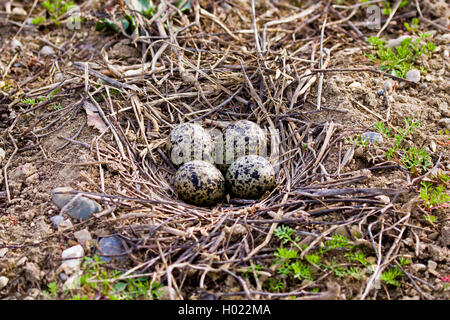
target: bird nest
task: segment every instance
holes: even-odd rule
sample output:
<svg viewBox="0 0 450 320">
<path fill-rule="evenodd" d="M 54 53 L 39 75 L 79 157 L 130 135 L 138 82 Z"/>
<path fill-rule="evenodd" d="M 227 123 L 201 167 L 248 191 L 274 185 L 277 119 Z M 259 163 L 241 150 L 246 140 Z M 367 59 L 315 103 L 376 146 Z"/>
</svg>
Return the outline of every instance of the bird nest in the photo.
<svg viewBox="0 0 450 320">
<path fill-rule="evenodd" d="M 121 34 L 141 50 L 140 64 L 128 65 L 108 60 L 108 42 L 102 50 L 103 60 L 97 63 L 73 62 L 73 68 L 81 82 L 62 83 L 63 93 L 74 93 L 83 88 L 82 103 L 62 110 L 61 114 L 76 114 L 81 105 L 95 113 L 108 129 L 93 142 L 91 148 L 99 164 L 100 183 L 104 186 L 104 170 L 109 170 L 115 178 L 103 192 L 80 192 L 102 203 L 106 210 L 96 215 L 99 223 L 122 239 L 132 263 L 121 278 L 138 274 L 151 276 L 153 280 L 167 283 L 172 298 L 185 292 L 184 287 L 208 289 L 207 275 L 233 278 L 242 290 L 231 294 L 254 298 L 256 290 L 238 271 L 273 256 L 274 231 L 281 225 L 290 225 L 305 245 L 301 253 L 302 258 L 339 227 L 357 225 L 384 214 L 393 203 L 379 196 L 399 194 L 397 190 L 360 188 L 354 186 L 367 180 L 375 168 L 358 171 L 344 170 L 353 156 L 354 146 L 344 153 L 342 147 L 346 134 L 332 120 L 316 124 L 310 117 L 317 113 L 327 113 L 331 110 L 321 105 L 321 94 L 324 71 L 330 60 L 330 51 L 323 45 L 324 11 L 326 4 L 322 2 L 300 8 L 289 5 L 266 10 L 278 10 L 279 20 L 259 20 L 257 28 L 253 2 L 242 2 L 231 10 L 227 5 L 209 5 L 210 1 L 200 1 L 188 16 L 172 6 L 164 7 L 164 15 L 155 14 L 153 20 L 135 14 L 139 35 Z M 223 202 L 211 208 L 194 206 L 177 199 L 173 184 L 176 168 L 172 165 L 166 146 L 169 133 L 178 123 L 197 122 L 206 128 L 222 128 L 229 123 L 243 119 L 253 121 L 269 132 L 277 132 L 278 140 L 276 156 L 272 159 L 278 166 L 276 186 L 271 192 L 256 200 L 226 198 Z M 364 238 L 352 240 L 371 246 L 370 230 L 360 230 Z M 310 98 L 311 91 L 315 92 L 317 99 Z M 123 12 L 133 14 L 127 7 Z M 259 13 L 265 8 L 258 6 Z"/>
</svg>

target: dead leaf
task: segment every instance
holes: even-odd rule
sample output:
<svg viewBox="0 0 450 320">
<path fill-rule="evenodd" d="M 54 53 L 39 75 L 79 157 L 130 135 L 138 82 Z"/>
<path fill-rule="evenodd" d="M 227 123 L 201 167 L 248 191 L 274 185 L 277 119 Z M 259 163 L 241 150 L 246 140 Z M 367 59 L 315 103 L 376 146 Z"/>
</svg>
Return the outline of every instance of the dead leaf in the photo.
<svg viewBox="0 0 450 320">
<path fill-rule="evenodd" d="M 94 127 L 100 131 L 101 133 L 107 129 L 108 128 L 104 122 L 103 121 L 96 107 L 96 106 L 91 103 L 86 101 L 83 105 L 83 107 L 85 110 L 87 114 L 87 125 L 90 126 Z"/>
</svg>

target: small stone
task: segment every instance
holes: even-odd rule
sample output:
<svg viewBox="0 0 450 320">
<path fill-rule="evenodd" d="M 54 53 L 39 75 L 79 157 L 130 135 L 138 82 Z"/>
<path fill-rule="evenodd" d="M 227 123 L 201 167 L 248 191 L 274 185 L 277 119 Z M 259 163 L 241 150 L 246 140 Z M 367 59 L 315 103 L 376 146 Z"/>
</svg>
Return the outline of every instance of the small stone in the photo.
<svg viewBox="0 0 450 320">
<path fill-rule="evenodd" d="M 9 279 L 7 277 L 3 276 L 1 276 L 0 279 L 0 290 L 1 290 L 6 287 L 7 283 L 8 285 Z"/>
<path fill-rule="evenodd" d="M 6 156 L 6 151 L 5 153 L 4 149 L 0 148 L 0 163 L 1 165 Z"/>
<path fill-rule="evenodd" d="M 13 14 L 11 15 L 26 16 L 27 14 L 27 12 L 21 7 L 16 7 L 14 8 L 13 8 L 11 12 Z"/>
<path fill-rule="evenodd" d="M 101 259 L 106 262 L 108 262 L 112 259 L 118 258 L 122 260 L 126 258 L 125 256 L 121 256 L 113 257 L 112 256 L 123 254 L 125 251 L 125 249 L 120 238 L 116 236 L 108 236 L 110 237 L 105 237 L 101 239 L 98 243 L 98 245 L 100 252 L 99 254 Z"/>
<path fill-rule="evenodd" d="M 68 290 L 79 289 L 80 281 L 79 281 L 83 271 L 79 270 L 69 277 L 67 279 L 63 285 L 63 289 L 66 290 Z"/>
<path fill-rule="evenodd" d="M 65 219 L 65 220 L 59 223 L 58 226 L 58 230 L 61 231 L 62 231 L 73 228 L 73 224 L 72 223 L 69 219 Z"/>
<path fill-rule="evenodd" d="M 64 273 L 60 273 L 59 276 L 62 281 L 66 281 L 68 278 L 68 276 Z"/>
<path fill-rule="evenodd" d="M 44 48 L 43 46 L 39 52 L 40 55 L 43 56 L 53 56 L 55 53 L 52 47 L 48 46 L 44 46 Z"/>
<path fill-rule="evenodd" d="M 10 174 L 10 179 L 18 182 L 22 182 L 27 178 L 37 172 L 37 170 L 35 166 L 31 163 L 27 163 L 25 164 L 20 166 L 13 170 Z"/>
<path fill-rule="evenodd" d="M 443 118 L 445 119 L 441 119 L 438 124 L 442 127 L 446 128 L 446 129 L 450 130 L 450 118 Z"/>
<path fill-rule="evenodd" d="M 82 246 L 81 245 L 78 245 L 71 247 L 63 251 L 61 256 L 64 261 L 58 270 L 63 271 L 67 274 L 71 274 L 79 270 L 82 258 L 84 257 L 84 250 Z"/>
<path fill-rule="evenodd" d="M 16 267 L 20 267 L 24 265 L 27 260 L 27 258 L 28 257 L 24 256 L 20 258 L 16 264 Z"/>
<path fill-rule="evenodd" d="M 417 83 L 419 83 L 421 78 L 421 75 L 419 70 L 415 69 L 410 69 L 406 74 L 405 78 L 410 81 Z"/>
<path fill-rule="evenodd" d="M 9 250 L 8 248 L 4 248 L 0 249 L 0 258 L 3 258 Z"/>
<path fill-rule="evenodd" d="M 450 55 L 448 50 L 446 49 L 445 49 L 442 54 L 445 59 L 448 59 Z"/>
<path fill-rule="evenodd" d="M 88 241 L 92 240 L 91 236 L 88 230 L 86 229 L 81 230 L 76 232 L 74 232 L 74 236 L 81 245 L 84 246 L 86 245 Z"/>
<path fill-rule="evenodd" d="M 356 82 L 352 82 L 348 87 L 351 89 L 355 89 L 360 87 L 363 85 L 359 82 L 355 81 Z"/>
<path fill-rule="evenodd" d="M 384 142 L 383 136 L 379 133 L 375 132 L 366 132 L 362 134 L 362 137 L 366 139 L 370 144 L 374 144 L 376 143 L 380 144 Z"/>
<path fill-rule="evenodd" d="M 24 268 L 27 279 L 33 282 L 38 282 L 41 278 L 41 272 L 39 268 L 35 263 L 29 262 L 27 262 Z"/>
<path fill-rule="evenodd" d="M 408 38 L 415 38 L 407 35 L 403 35 L 395 39 L 388 40 L 386 44 L 388 47 L 395 48 L 399 46 L 400 46 L 402 41 Z"/>
<path fill-rule="evenodd" d="M 56 228 L 59 224 L 65 220 L 64 216 L 60 215 L 54 215 L 56 216 L 52 216 L 50 219 Z"/>
<path fill-rule="evenodd" d="M 384 91 L 385 91 L 389 93 L 393 90 L 394 86 L 395 83 L 391 80 L 387 80 L 383 85 L 383 87 Z"/>
<path fill-rule="evenodd" d="M 160 295 L 159 300 L 182 300 L 182 297 L 181 297 L 177 294 L 175 289 L 172 287 L 171 289 L 169 286 L 165 286 L 160 289 L 160 292 L 162 292 L 161 297 Z"/>
<path fill-rule="evenodd" d="M 428 239 L 433 241 L 437 239 L 439 236 L 439 232 L 433 232 L 428 235 Z"/>
<path fill-rule="evenodd" d="M 347 229 L 349 227 L 344 226 L 340 226 L 336 228 L 334 232 L 335 235 L 339 235 L 343 236 L 347 238 L 350 238 L 351 236 Z"/>
<path fill-rule="evenodd" d="M 79 219 L 83 221 L 89 218 L 96 212 L 101 211 L 101 206 L 95 201 L 80 195 L 74 195 L 67 192 L 69 191 L 73 191 L 73 189 L 69 187 L 62 187 L 53 189 L 51 194 L 53 202 L 60 208 L 65 208 L 64 212 L 73 218 L 78 220 Z M 70 202 L 72 203 L 68 207 L 64 207 Z"/>
<path fill-rule="evenodd" d="M 443 227 L 441 231 L 441 240 L 443 245 L 446 246 L 450 246 L 450 226 L 445 226 L 447 227 Z"/>
<path fill-rule="evenodd" d="M 434 154 L 436 151 L 437 147 L 436 143 L 432 140 L 430 143 L 430 149 Z"/>
<path fill-rule="evenodd" d="M 21 42 L 14 38 L 15 39 L 11 40 L 10 47 L 11 45 L 11 51 L 15 52 L 19 52 L 23 50 L 23 44 Z"/>
<path fill-rule="evenodd" d="M 423 271 L 427 269 L 427 266 L 423 264 L 417 263 L 418 264 L 414 264 L 410 267 L 416 272 L 418 272 Z"/>
<path fill-rule="evenodd" d="M 428 263 L 428 270 L 429 272 L 433 272 L 435 271 L 437 267 L 437 263 L 435 261 L 431 260 L 429 260 Z"/>
<path fill-rule="evenodd" d="M 445 261 L 449 253 L 447 248 L 432 244 L 429 244 L 427 247 L 432 259 L 439 262 Z"/>
</svg>

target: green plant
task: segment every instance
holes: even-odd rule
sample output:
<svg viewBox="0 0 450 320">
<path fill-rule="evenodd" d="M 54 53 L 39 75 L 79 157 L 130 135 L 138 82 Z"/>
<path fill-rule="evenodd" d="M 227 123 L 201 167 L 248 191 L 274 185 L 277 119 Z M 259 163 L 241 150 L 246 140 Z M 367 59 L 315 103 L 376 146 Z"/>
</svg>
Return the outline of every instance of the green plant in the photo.
<svg viewBox="0 0 450 320">
<path fill-rule="evenodd" d="M 402 150 L 400 160 L 406 168 L 411 172 L 416 173 L 420 173 L 430 167 L 432 167 L 432 162 L 430 156 L 424 148 L 420 147 L 411 146 Z"/>
<path fill-rule="evenodd" d="M 411 260 L 407 258 L 403 257 L 399 257 L 398 260 L 401 266 L 405 266 L 411 263 Z"/>
<path fill-rule="evenodd" d="M 42 6 L 46 9 L 47 13 L 48 11 L 49 19 L 55 23 L 55 25 L 59 25 L 58 19 L 63 15 L 72 9 L 75 8 L 75 4 L 71 1 L 53 0 L 47 0 L 42 3 Z M 44 17 L 40 16 L 35 18 L 32 21 L 33 24 L 40 24 L 47 21 L 48 20 Z"/>
<path fill-rule="evenodd" d="M 80 290 L 88 292 L 93 291 L 110 300 L 132 300 L 140 298 L 148 298 L 152 299 L 157 298 L 161 295 L 160 286 L 157 282 L 152 283 L 148 277 L 134 277 L 121 280 L 118 279 L 123 273 L 116 270 L 110 271 L 102 267 L 103 262 L 97 254 L 92 257 L 84 257 L 85 261 L 82 265 L 83 273 L 80 279 Z M 88 296 L 79 293 L 72 296 L 72 299 L 76 300 L 88 298 Z"/>
<path fill-rule="evenodd" d="M 437 220 L 436 216 L 427 214 L 425 215 L 424 216 L 425 220 L 431 223 L 432 224 L 437 222 Z"/>
<path fill-rule="evenodd" d="M 411 33 L 413 34 L 418 32 L 419 19 L 417 18 L 413 18 L 410 24 L 406 22 L 404 24 L 405 29 L 406 29 Z"/>
<path fill-rule="evenodd" d="M 310 267 L 299 261 L 295 261 L 297 262 L 291 264 L 291 268 L 293 273 L 293 277 L 297 279 L 302 279 L 313 280 L 311 267 Z"/>
<path fill-rule="evenodd" d="M 426 210 L 431 211 L 433 208 L 450 202 L 450 196 L 446 192 L 446 188 L 444 184 L 439 184 L 435 186 L 432 182 L 426 181 L 422 181 L 420 191 L 420 197 L 423 201 Z"/>
<path fill-rule="evenodd" d="M 281 279 L 277 279 L 272 277 L 273 278 L 269 278 L 263 283 L 263 287 L 272 292 L 280 293 L 285 291 L 285 286 L 282 280 Z"/>
<path fill-rule="evenodd" d="M 410 137 L 413 133 L 417 131 L 420 125 L 420 122 L 414 119 L 408 118 L 404 120 L 405 125 L 404 129 L 399 128 L 394 136 L 394 143 L 392 147 L 386 150 L 385 155 L 388 160 L 393 159 L 393 158 L 399 161 L 410 173 L 418 174 L 432 166 L 431 157 L 424 148 L 413 146 L 402 147 L 404 140 Z M 379 122 L 375 125 L 376 130 L 381 133 L 387 138 L 390 138 L 389 129 L 385 127 L 383 123 Z"/>
<path fill-rule="evenodd" d="M 392 10 L 389 2 L 388 1 L 384 1 L 383 5 L 383 9 L 382 10 L 383 15 L 389 16 L 391 14 Z M 410 2 L 410 0 L 402 0 L 399 5 L 398 10 L 402 9 L 402 8 L 407 6 Z"/>
<path fill-rule="evenodd" d="M 335 249 L 342 249 L 349 248 L 353 247 L 349 244 L 349 238 L 348 240 L 345 236 L 339 235 L 333 235 L 331 239 L 330 240 L 326 240 L 324 244 L 324 248 L 320 248 L 319 250 L 320 254 L 323 254 L 328 251 Z"/>
<path fill-rule="evenodd" d="M 387 284 L 393 285 L 398 287 L 400 284 L 398 280 L 395 278 L 399 277 L 404 276 L 403 272 L 397 267 L 392 267 L 394 268 L 390 268 L 382 273 L 380 277 L 380 280 L 384 281 Z"/>
<path fill-rule="evenodd" d="M 48 284 L 48 291 L 46 290 L 42 292 L 42 294 L 45 298 L 50 299 L 56 298 L 58 295 L 58 283 L 55 281 Z"/>
<path fill-rule="evenodd" d="M 262 265 L 258 264 L 250 266 L 249 266 L 246 271 L 243 272 L 243 276 L 249 279 L 251 274 L 252 276 L 253 272 L 256 274 L 256 277 L 259 277 L 260 273 L 259 271 L 264 270 L 264 267 Z"/>
<path fill-rule="evenodd" d="M 389 139 L 391 137 L 390 132 L 391 129 L 390 128 L 385 126 L 384 122 L 379 121 L 379 122 L 376 123 L 375 126 L 374 126 L 377 131 L 384 136 L 384 137 Z"/>
<path fill-rule="evenodd" d="M 368 59 L 379 65 L 381 71 L 389 72 L 394 75 L 401 77 L 405 77 L 406 73 L 414 67 L 421 55 L 425 54 L 429 54 L 436 49 L 436 45 L 431 42 L 426 42 L 426 39 L 432 35 L 428 33 L 420 33 L 415 41 L 410 37 L 404 39 L 398 47 L 392 48 L 386 45 L 385 40 L 375 36 L 367 38 L 367 41 L 372 45 L 376 52 L 367 55 Z M 421 68 L 422 72 L 426 72 L 427 71 Z"/>
<path fill-rule="evenodd" d="M 369 264 L 365 255 L 363 252 L 358 250 L 357 252 L 349 252 L 344 254 L 348 261 L 351 262 L 355 261 L 360 263 L 365 266 L 368 266 Z"/>
</svg>

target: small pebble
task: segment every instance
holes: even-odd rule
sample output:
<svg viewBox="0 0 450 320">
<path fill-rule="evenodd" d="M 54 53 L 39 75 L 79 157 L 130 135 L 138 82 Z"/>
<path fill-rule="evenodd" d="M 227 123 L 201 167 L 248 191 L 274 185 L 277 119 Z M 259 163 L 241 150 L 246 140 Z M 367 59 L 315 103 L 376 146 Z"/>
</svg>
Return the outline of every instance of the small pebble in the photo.
<svg viewBox="0 0 450 320">
<path fill-rule="evenodd" d="M 436 151 L 437 147 L 436 143 L 432 140 L 430 143 L 430 149 L 434 154 Z"/>
<path fill-rule="evenodd" d="M 58 228 L 59 231 L 62 231 L 73 228 L 73 224 L 72 223 L 69 219 L 65 219 L 65 220 L 59 223 Z"/>
<path fill-rule="evenodd" d="M 360 87 L 363 85 L 359 82 L 356 81 L 352 83 L 348 86 L 350 89 L 355 89 Z"/>
<path fill-rule="evenodd" d="M 40 55 L 43 56 L 53 56 L 55 53 L 52 47 L 48 46 L 44 46 L 44 48 L 43 46 L 39 52 Z"/>
<path fill-rule="evenodd" d="M 66 274 L 64 273 L 60 273 L 59 276 L 62 281 L 66 281 L 68 278 Z"/>
<path fill-rule="evenodd" d="M 14 52 L 18 52 L 23 50 L 23 44 L 21 42 L 14 38 L 11 42 L 11 50 Z"/>
<path fill-rule="evenodd" d="M 416 272 L 423 271 L 427 269 L 426 265 L 418 263 L 416 264 L 414 264 L 410 267 Z"/>
<path fill-rule="evenodd" d="M 27 260 L 28 260 L 26 256 L 22 256 L 24 257 L 20 258 L 16 264 L 16 267 L 20 267 L 24 265 Z"/>
<path fill-rule="evenodd" d="M 366 139 L 370 144 L 374 144 L 376 143 L 380 144 L 384 142 L 383 138 L 381 134 L 376 132 L 366 132 L 362 134 L 362 137 Z"/>
<path fill-rule="evenodd" d="M 6 151 L 5 153 L 4 149 L 0 148 L 0 164 L 2 163 L 6 156 Z"/>
<path fill-rule="evenodd" d="M 14 7 L 12 10 L 12 15 L 26 16 L 27 14 L 27 12 L 21 7 Z"/>
<path fill-rule="evenodd" d="M 73 202 L 67 207 L 66 207 L 64 212 L 73 218 L 78 220 L 79 219 L 83 221 L 89 218 L 95 213 L 101 211 L 101 206 L 95 201 L 80 195 L 76 195 L 68 193 L 68 191 L 73 191 L 73 189 L 69 187 L 62 187 L 53 189 L 51 194 L 52 200 L 58 207 L 62 209 L 64 207 L 73 199 Z M 78 197 L 75 199 L 73 198 Z"/>
<path fill-rule="evenodd" d="M 436 270 L 437 266 L 437 263 L 435 261 L 431 260 L 429 260 L 428 263 L 428 271 L 432 272 Z"/>
<path fill-rule="evenodd" d="M 65 272 L 63 273 L 71 274 L 76 271 L 78 270 L 85 253 L 83 248 L 81 245 L 77 245 L 67 249 L 62 252 L 61 256 L 64 261 L 59 269 Z"/>
<path fill-rule="evenodd" d="M 446 226 L 448 227 L 443 227 L 441 231 L 441 238 L 444 246 L 450 246 L 450 226 Z"/>
<path fill-rule="evenodd" d="M 0 290 L 4 288 L 8 284 L 9 280 L 7 277 L 3 276 L 1 276 L 0 279 Z"/>
<path fill-rule="evenodd" d="M 417 83 L 419 83 L 421 78 L 421 75 L 419 70 L 415 69 L 410 69 L 406 74 L 405 78 L 410 81 Z"/>
<path fill-rule="evenodd" d="M 87 242 L 91 240 L 92 239 L 90 234 L 88 230 L 86 229 L 81 230 L 76 232 L 74 232 L 74 236 L 81 245 L 85 246 Z"/>
<path fill-rule="evenodd" d="M 56 216 L 52 216 L 50 219 L 56 228 L 59 224 L 65 220 L 64 216 L 60 215 L 54 215 Z"/>
<path fill-rule="evenodd" d="M 118 258 L 122 260 L 125 259 L 125 256 L 111 257 L 108 256 L 124 254 L 125 250 L 122 243 L 122 242 L 120 238 L 116 236 L 108 236 L 110 237 L 105 237 L 101 239 L 98 243 L 99 248 L 100 252 L 99 254 L 102 260 L 106 262 L 112 261 L 111 260 L 111 259 Z"/>
<path fill-rule="evenodd" d="M 387 80 L 383 85 L 383 89 L 389 93 L 392 91 L 395 83 L 391 80 Z"/>
</svg>

